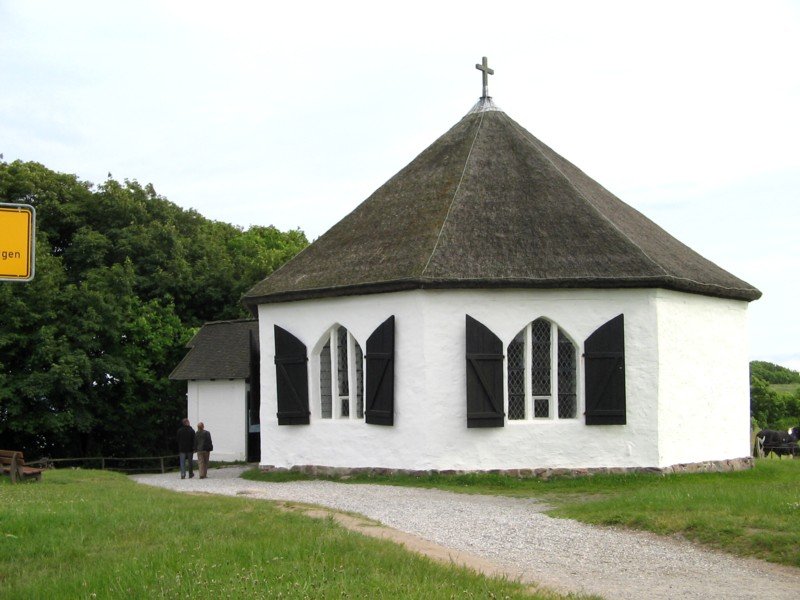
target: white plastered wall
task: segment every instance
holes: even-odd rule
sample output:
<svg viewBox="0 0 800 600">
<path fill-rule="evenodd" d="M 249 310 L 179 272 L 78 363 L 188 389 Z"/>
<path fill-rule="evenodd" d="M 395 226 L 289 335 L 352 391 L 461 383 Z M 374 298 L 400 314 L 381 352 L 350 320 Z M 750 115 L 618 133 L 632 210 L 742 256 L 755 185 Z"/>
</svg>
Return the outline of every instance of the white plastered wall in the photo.
<svg viewBox="0 0 800 600">
<path fill-rule="evenodd" d="M 188 381 L 187 402 L 187 415 L 194 429 L 198 422 L 203 422 L 206 429 L 211 433 L 214 449 L 211 454 L 211 460 L 220 461 L 242 461 L 246 459 L 246 382 L 240 378 L 232 380 L 192 380 Z"/>
<path fill-rule="evenodd" d="M 658 327 L 660 408 L 659 413 L 659 467 L 683 463 L 744 457 L 750 454 L 750 432 L 746 302 L 720 299 L 662 290 L 658 292 L 656 300 Z"/>
<path fill-rule="evenodd" d="M 262 396 L 262 464 L 283 467 L 310 465 L 412 469 L 456 469 L 473 470 L 558 467 L 566 468 L 658 466 L 659 462 L 657 389 L 659 381 L 656 302 L 657 290 L 422 290 L 416 291 L 260 305 L 259 312 Z M 583 360 L 579 359 L 579 418 L 571 420 L 508 422 L 501 428 L 468 429 L 466 425 L 465 314 L 471 315 L 500 337 L 505 347 L 526 324 L 542 316 L 556 322 L 575 343 L 581 356 L 584 341 L 594 330 L 622 312 L 625 316 L 627 425 L 591 426 L 584 425 Z M 366 352 L 366 338 L 390 315 L 396 316 L 395 377 L 395 424 L 391 427 L 364 424 L 362 420 L 320 419 L 318 387 L 320 339 L 334 323 L 347 328 Z M 273 325 L 279 325 L 301 340 L 308 348 L 311 425 L 277 426 L 276 412 L 274 347 Z"/>
</svg>

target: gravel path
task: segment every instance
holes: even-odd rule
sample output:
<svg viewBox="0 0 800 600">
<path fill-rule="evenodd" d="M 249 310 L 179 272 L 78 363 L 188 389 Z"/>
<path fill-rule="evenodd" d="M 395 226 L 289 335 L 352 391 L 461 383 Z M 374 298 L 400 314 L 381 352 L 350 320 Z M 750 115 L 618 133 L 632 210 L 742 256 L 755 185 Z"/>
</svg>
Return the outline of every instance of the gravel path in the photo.
<svg viewBox="0 0 800 600">
<path fill-rule="evenodd" d="M 514 578 L 536 583 L 562 591 L 596 594 L 609 599 L 673 599 L 682 598 L 723 599 L 768 598 L 772 600 L 795 598 L 800 592 L 800 570 L 711 551 L 683 541 L 642 533 L 590 526 L 570 520 L 550 518 L 541 512 L 548 508 L 537 500 L 458 494 L 427 489 L 311 481 L 284 483 L 253 482 L 238 478 L 243 469 L 234 467 L 210 471 L 207 479 L 180 479 L 177 474 L 134 476 L 139 482 L 184 492 L 198 492 L 307 503 L 361 514 L 396 529 L 415 535 L 443 546 L 486 559 Z"/>
</svg>

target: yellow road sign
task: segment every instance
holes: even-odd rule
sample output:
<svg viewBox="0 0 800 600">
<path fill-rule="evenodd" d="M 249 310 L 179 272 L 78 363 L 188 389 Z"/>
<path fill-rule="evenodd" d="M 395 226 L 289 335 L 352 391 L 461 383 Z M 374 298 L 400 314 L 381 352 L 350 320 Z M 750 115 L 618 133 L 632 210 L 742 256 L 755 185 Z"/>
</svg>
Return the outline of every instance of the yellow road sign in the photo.
<svg viewBox="0 0 800 600">
<path fill-rule="evenodd" d="M 29 205 L 0 203 L 0 280 L 13 281 L 30 281 L 34 277 L 35 221 L 35 209 Z"/>
</svg>

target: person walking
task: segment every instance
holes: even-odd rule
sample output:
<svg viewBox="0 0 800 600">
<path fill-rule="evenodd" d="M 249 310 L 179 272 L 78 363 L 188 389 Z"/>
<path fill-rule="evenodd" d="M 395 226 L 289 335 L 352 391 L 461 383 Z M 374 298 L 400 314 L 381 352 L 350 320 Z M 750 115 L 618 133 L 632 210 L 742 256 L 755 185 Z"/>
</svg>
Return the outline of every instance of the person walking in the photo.
<svg viewBox="0 0 800 600">
<path fill-rule="evenodd" d="M 193 456 L 195 444 L 195 431 L 190 425 L 189 419 L 185 418 L 177 432 L 177 437 L 180 467 L 181 479 L 185 479 L 188 460 L 188 470 L 190 479 L 194 477 L 193 466 Z"/>
<path fill-rule="evenodd" d="M 205 430 L 204 423 L 200 422 L 197 425 L 198 429 L 195 438 L 195 450 L 197 453 L 200 475 L 200 479 L 206 479 L 210 453 L 213 449 L 213 445 L 211 435 L 209 431 Z"/>
</svg>

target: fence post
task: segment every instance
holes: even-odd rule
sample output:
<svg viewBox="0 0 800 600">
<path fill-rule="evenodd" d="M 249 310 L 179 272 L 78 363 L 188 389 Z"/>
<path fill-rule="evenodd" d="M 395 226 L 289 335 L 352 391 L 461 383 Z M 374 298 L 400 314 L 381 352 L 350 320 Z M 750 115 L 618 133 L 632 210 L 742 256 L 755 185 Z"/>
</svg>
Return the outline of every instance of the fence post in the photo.
<svg viewBox="0 0 800 600">
<path fill-rule="evenodd" d="M 164 458 L 162 455 L 160 458 L 161 473 L 163 474 L 165 473 Z"/>
<path fill-rule="evenodd" d="M 105 457 L 101 457 L 101 470 L 105 470 Z"/>
</svg>

